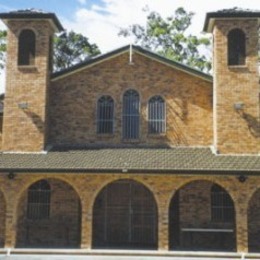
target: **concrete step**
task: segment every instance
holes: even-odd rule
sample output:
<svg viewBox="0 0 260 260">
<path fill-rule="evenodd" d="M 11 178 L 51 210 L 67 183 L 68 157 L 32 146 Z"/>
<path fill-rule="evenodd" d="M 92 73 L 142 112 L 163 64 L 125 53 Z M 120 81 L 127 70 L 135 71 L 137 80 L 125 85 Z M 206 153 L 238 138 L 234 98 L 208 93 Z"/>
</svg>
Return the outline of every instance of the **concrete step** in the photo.
<svg viewBox="0 0 260 260">
<path fill-rule="evenodd" d="M 224 260 L 234 259 L 238 260 L 256 259 L 260 260 L 260 254 L 256 253 L 237 253 L 217 252 L 183 251 L 170 251 L 136 250 L 104 250 L 82 249 L 35 249 L 5 248 L 0 250 L 0 255 L 8 255 L 6 256 L 15 255 L 60 255 L 69 256 L 67 255 L 76 256 L 90 256 L 88 255 L 97 256 L 123 256 L 156 257 L 162 257 L 174 259 L 197 259 L 219 259 Z"/>
</svg>

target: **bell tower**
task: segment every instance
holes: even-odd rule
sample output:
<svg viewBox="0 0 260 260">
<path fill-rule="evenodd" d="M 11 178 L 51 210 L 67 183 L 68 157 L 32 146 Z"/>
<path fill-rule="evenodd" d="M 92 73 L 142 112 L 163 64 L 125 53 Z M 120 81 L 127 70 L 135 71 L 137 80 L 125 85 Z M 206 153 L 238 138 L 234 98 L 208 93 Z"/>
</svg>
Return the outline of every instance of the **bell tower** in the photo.
<svg viewBox="0 0 260 260">
<path fill-rule="evenodd" d="M 260 151 L 260 125 L 259 78 L 258 56 L 259 46 L 259 31 L 260 11 L 243 10 L 238 8 L 234 8 L 215 12 L 207 13 L 203 31 L 213 33 L 213 71 L 214 85 L 213 98 L 214 143 L 215 149 L 221 154 L 258 154 Z"/>
<path fill-rule="evenodd" d="M 6 82 L 6 87 L 3 126 L 2 150 L 8 152 L 40 152 L 44 150 L 46 142 L 48 124 L 47 120 L 48 92 L 50 76 L 52 69 L 52 39 L 54 33 L 63 30 L 61 25 L 54 13 L 45 13 L 41 11 L 31 10 L 22 10 L 8 13 L 0 13 L 0 17 L 8 28 L 7 47 Z"/>
</svg>

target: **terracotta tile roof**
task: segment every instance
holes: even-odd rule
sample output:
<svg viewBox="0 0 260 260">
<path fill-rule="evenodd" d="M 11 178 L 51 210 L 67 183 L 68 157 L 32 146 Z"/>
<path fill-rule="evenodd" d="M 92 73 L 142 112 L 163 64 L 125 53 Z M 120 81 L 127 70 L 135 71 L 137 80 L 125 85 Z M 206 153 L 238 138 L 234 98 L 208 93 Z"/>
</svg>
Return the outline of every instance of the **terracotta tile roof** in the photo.
<svg viewBox="0 0 260 260">
<path fill-rule="evenodd" d="M 242 172 L 247 173 L 260 173 L 260 156 L 255 156 L 217 155 L 213 154 L 210 148 L 188 148 L 181 147 L 177 148 L 99 148 L 81 149 L 69 150 L 71 149 L 51 151 L 46 154 L 24 154 L 0 153 L 0 171 L 20 171 L 25 172 L 29 171 L 64 172 L 142 172 L 173 173 L 175 172 L 204 173 L 228 173 L 237 174 Z"/>
</svg>

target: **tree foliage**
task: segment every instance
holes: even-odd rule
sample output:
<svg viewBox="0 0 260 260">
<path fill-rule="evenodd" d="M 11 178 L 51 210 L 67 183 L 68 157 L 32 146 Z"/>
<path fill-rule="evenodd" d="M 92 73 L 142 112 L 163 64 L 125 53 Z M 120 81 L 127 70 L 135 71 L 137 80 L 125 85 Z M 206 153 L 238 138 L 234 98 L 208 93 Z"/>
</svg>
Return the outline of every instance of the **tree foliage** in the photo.
<svg viewBox="0 0 260 260">
<path fill-rule="evenodd" d="M 69 67 L 80 62 L 81 62 L 90 57 L 91 57 L 101 53 L 97 45 L 89 43 L 88 38 L 87 38 L 80 34 L 79 34 L 72 31 L 68 32 L 63 32 L 62 34 L 54 36 L 53 45 L 54 43 L 53 58 L 53 65 L 55 72 Z M 0 69 L 4 69 L 5 64 L 6 44 L 7 30 L 0 30 Z"/>
<path fill-rule="evenodd" d="M 5 30 L 0 30 L 0 69 L 3 69 L 5 64 L 5 60 L 6 46 L 6 41 L 7 31 Z"/>
<path fill-rule="evenodd" d="M 81 34 L 76 33 L 72 31 L 68 32 L 64 32 L 59 35 L 54 37 L 54 47 L 53 60 L 54 70 L 57 71 L 68 68 L 75 64 L 79 63 L 93 56 L 100 54 L 100 50 L 96 44 L 91 44 L 87 38 Z"/>
<path fill-rule="evenodd" d="M 210 44 L 210 39 L 203 37 L 200 38 L 194 35 L 187 34 L 187 30 L 191 24 L 194 13 L 190 12 L 186 12 L 183 8 L 177 8 L 173 16 L 167 17 L 165 20 L 158 12 L 150 12 L 147 17 L 146 27 L 138 24 L 134 24 L 127 28 L 122 28 L 118 34 L 125 37 L 134 36 L 135 44 L 138 44 L 163 56 L 178 62 L 180 62 L 202 71 L 210 71 L 211 67 L 211 63 L 207 57 L 200 53 L 200 47 L 208 47 Z"/>
</svg>

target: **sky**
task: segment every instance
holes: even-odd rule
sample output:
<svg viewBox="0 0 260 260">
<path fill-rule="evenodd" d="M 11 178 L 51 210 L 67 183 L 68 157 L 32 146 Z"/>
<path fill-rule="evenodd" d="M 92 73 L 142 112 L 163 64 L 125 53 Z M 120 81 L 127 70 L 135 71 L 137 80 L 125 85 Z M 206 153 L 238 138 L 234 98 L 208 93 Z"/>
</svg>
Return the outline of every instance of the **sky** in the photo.
<svg viewBox="0 0 260 260">
<path fill-rule="evenodd" d="M 260 0 L 170 0 L 0 0 L 0 13 L 9 12 L 15 10 L 32 8 L 36 9 L 40 9 L 47 12 L 54 12 L 57 16 L 66 30 L 73 30 L 84 35 L 89 39 L 90 43 L 96 43 L 100 49 L 102 53 L 104 53 L 125 45 L 131 43 L 132 39 L 117 36 L 120 28 L 125 28 L 132 24 L 138 23 L 144 25 L 146 20 L 147 13 L 144 10 L 156 11 L 164 17 L 171 16 L 178 7 L 184 7 L 186 11 L 190 11 L 195 13 L 190 30 L 193 34 L 200 35 L 203 25 L 206 13 L 211 11 L 215 11 L 228 8 L 238 7 L 246 9 L 260 10 Z M 0 93 L 4 92 L 5 73 L 1 70 L 0 79 Z M 5 28 L 3 23 L 0 23 L 0 30 Z"/>
</svg>

